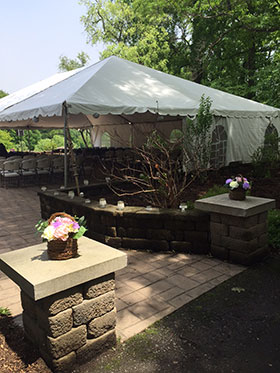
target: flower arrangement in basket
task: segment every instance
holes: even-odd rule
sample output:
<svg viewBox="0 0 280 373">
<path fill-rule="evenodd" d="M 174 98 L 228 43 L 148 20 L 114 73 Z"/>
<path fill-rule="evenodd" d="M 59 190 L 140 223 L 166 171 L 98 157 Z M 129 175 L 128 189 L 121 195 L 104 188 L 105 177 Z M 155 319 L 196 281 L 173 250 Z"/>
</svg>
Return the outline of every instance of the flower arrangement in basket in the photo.
<svg viewBox="0 0 280 373">
<path fill-rule="evenodd" d="M 71 258 L 77 256 L 78 248 L 77 239 L 83 236 L 86 231 L 87 230 L 85 226 L 86 222 L 84 217 L 78 218 L 67 214 L 63 212 L 59 212 L 52 214 L 47 221 L 40 220 L 36 225 L 37 231 L 43 234 L 40 236 L 49 243 L 47 243 L 48 248 L 47 252 L 50 259 L 62 260 Z"/>
<path fill-rule="evenodd" d="M 246 196 L 246 191 L 250 189 L 251 187 L 249 181 L 244 177 L 240 174 L 235 177 L 230 178 L 226 180 L 225 185 L 227 187 L 230 189 L 229 196 L 230 199 L 235 200 L 245 200 Z"/>
</svg>

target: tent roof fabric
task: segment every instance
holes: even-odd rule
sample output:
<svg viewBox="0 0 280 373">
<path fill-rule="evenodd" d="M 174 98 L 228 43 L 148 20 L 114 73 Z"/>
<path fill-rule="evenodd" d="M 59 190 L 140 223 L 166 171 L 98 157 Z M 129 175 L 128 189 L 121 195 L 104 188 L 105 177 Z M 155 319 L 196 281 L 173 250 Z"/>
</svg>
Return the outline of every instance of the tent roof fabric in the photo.
<svg viewBox="0 0 280 373">
<path fill-rule="evenodd" d="M 196 115 L 199 107 L 201 96 L 209 97 L 212 101 L 211 111 L 215 115 L 230 117 L 278 117 L 280 113 L 279 109 L 259 103 L 167 74 L 135 63 L 112 56 L 93 65 L 68 72 L 57 74 L 47 79 L 0 99 L 0 121 L 18 121 L 30 119 L 34 117 L 43 117 L 62 116 L 64 102 L 68 107 L 68 113 L 73 114 L 82 114 L 91 115 L 95 113 L 102 115 L 112 114 L 117 115 L 132 115 L 136 113 L 144 113 L 148 112 L 161 115 L 181 116 Z"/>
</svg>

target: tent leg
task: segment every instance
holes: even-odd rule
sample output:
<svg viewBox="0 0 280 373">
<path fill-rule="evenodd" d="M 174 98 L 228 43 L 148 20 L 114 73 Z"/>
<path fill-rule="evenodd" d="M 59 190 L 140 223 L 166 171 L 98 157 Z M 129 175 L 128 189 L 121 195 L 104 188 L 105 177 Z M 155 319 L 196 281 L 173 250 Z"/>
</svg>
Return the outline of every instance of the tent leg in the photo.
<svg viewBox="0 0 280 373">
<path fill-rule="evenodd" d="M 67 107 L 68 106 L 64 105 L 64 187 L 67 188 L 68 173 L 67 162 L 67 126 L 68 122 L 67 117 Z"/>
</svg>

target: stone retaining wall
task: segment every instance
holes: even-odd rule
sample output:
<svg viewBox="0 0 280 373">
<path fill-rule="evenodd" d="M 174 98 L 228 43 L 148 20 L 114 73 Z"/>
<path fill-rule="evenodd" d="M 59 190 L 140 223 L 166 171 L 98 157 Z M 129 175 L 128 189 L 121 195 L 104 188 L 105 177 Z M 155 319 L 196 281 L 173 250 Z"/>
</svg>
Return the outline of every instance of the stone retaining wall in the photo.
<svg viewBox="0 0 280 373">
<path fill-rule="evenodd" d="M 76 363 L 81 364 L 93 358 L 104 350 L 115 345 L 116 339 L 115 333 L 116 317 L 116 310 L 114 304 L 114 292 L 115 286 L 114 273 L 110 274 L 37 301 L 35 301 L 31 298 L 23 291 L 21 291 L 21 298 L 23 310 L 23 322 L 26 337 L 34 344 L 38 347 L 41 355 L 50 367 L 57 372 L 64 372 L 71 371 L 71 369 Z"/>
<path fill-rule="evenodd" d="M 211 234 L 211 253 L 216 257 L 226 260 L 247 265 L 255 262 L 268 255 L 269 253 L 267 231 L 267 211 L 248 217 L 240 217 L 227 215 L 223 214 L 211 213 L 211 220 L 210 224 Z"/>
<path fill-rule="evenodd" d="M 52 213 L 59 211 L 64 211 L 72 215 L 85 216 L 87 221 L 88 231 L 86 234 L 88 237 L 116 248 L 145 249 L 155 251 L 170 251 L 189 252 L 199 254 L 207 254 L 210 250 L 210 237 L 209 214 L 196 210 L 188 210 L 183 213 L 177 209 L 153 209 L 153 211 L 146 211 L 145 208 L 135 207 L 126 207 L 124 211 L 118 211 L 115 206 L 109 205 L 104 209 L 100 209 L 97 202 L 86 205 L 82 198 L 76 197 L 71 200 L 65 195 L 54 196 L 50 191 L 46 193 L 39 193 L 41 206 L 41 214 L 44 219 L 49 218 Z"/>
</svg>

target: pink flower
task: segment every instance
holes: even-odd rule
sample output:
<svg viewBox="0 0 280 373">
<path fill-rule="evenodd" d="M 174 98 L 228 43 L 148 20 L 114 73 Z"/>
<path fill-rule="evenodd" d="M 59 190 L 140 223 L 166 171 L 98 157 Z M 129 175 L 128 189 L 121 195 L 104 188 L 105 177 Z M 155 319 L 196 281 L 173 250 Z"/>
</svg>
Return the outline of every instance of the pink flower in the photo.
<svg viewBox="0 0 280 373">
<path fill-rule="evenodd" d="M 56 239 L 60 239 L 64 241 L 66 241 L 68 237 L 69 229 L 68 230 L 67 226 L 61 224 L 60 226 L 56 228 L 54 232 L 54 236 Z"/>
</svg>

